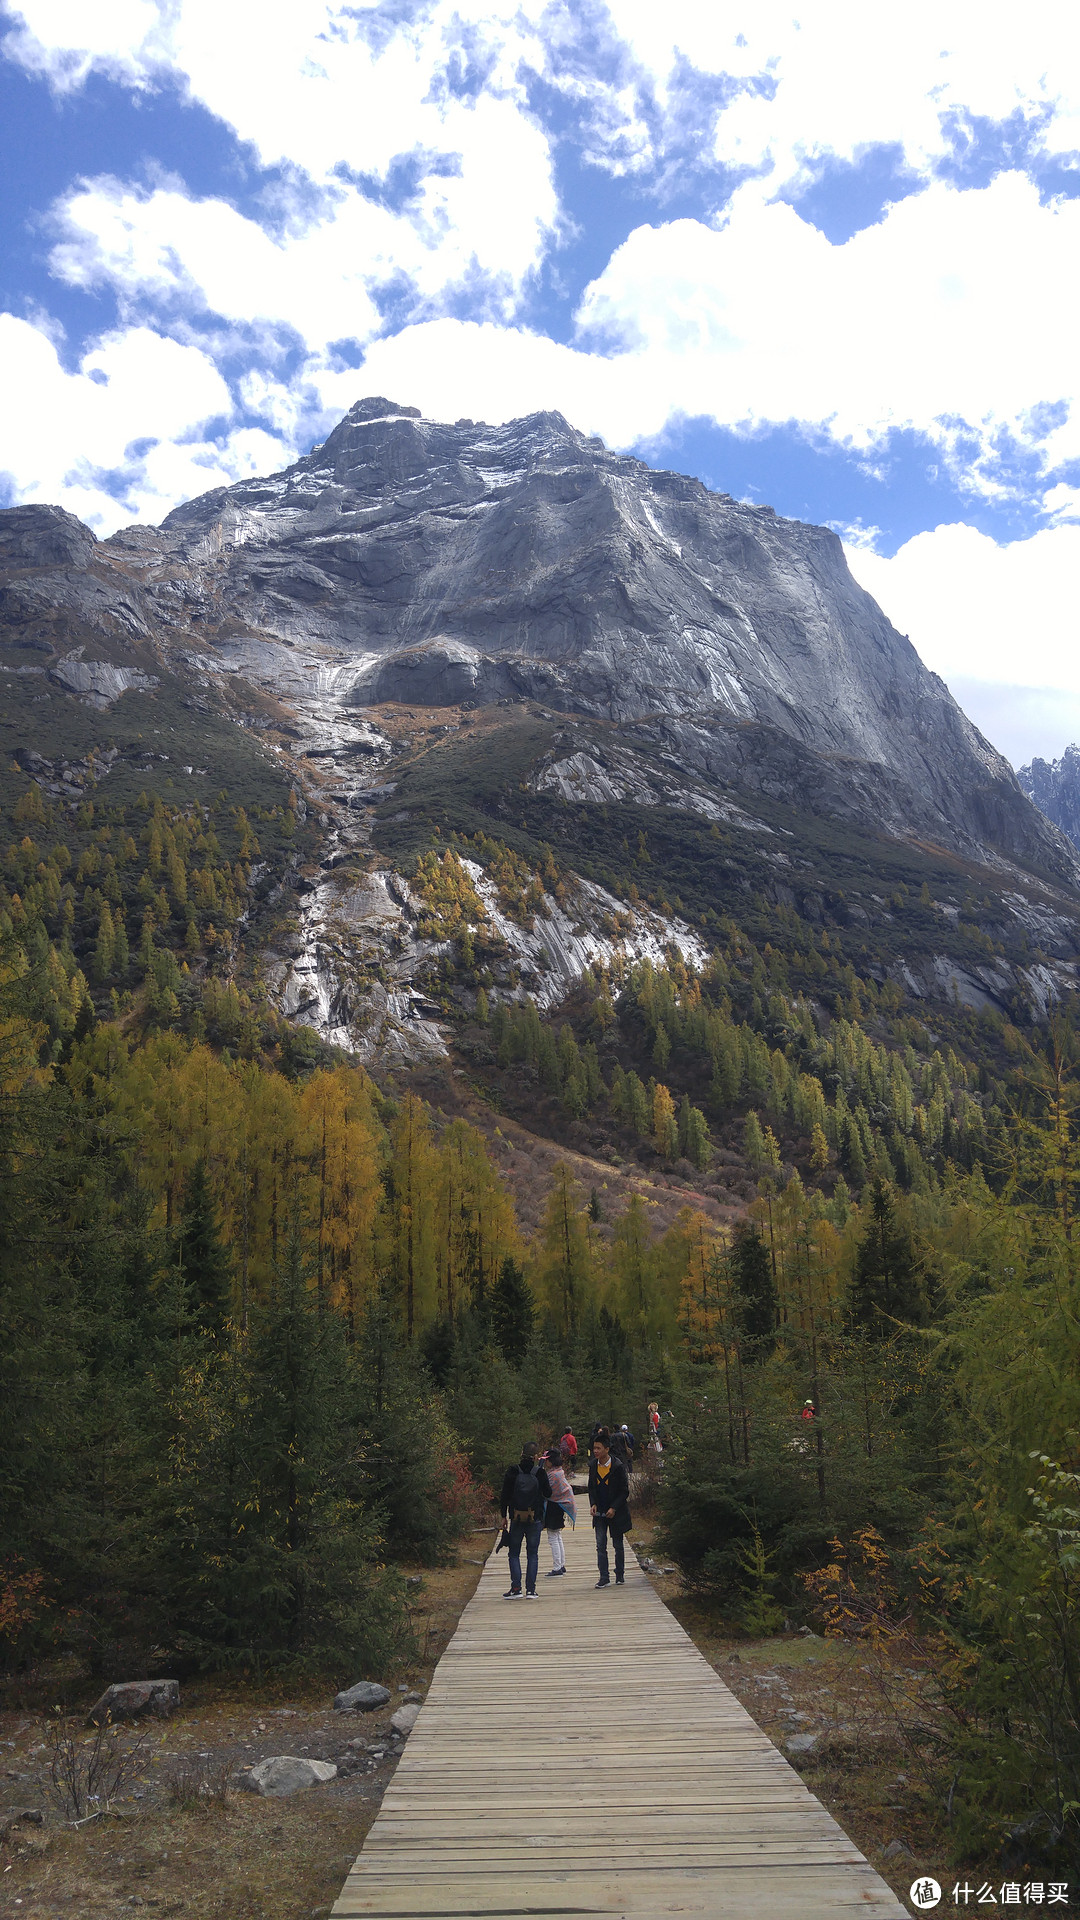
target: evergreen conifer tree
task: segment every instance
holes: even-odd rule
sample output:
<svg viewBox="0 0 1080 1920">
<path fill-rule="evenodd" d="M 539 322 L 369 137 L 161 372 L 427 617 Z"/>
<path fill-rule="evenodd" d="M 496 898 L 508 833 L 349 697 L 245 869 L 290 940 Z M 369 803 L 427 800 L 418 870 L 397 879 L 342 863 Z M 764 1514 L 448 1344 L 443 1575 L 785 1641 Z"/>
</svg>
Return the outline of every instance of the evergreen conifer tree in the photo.
<svg viewBox="0 0 1080 1920">
<path fill-rule="evenodd" d="M 510 1365 L 519 1366 L 531 1340 L 535 1321 L 535 1311 L 531 1290 L 519 1265 L 509 1255 L 502 1263 L 501 1270 L 490 1295 L 489 1304 L 492 1337 Z"/>
<path fill-rule="evenodd" d="M 871 1183 L 868 1225 L 859 1245 L 847 1303 L 847 1324 L 880 1339 L 897 1332 L 897 1323 L 924 1324 L 928 1316 L 926 1296 L 912 1234 L 906 1223 L 898 1217 L 895 1196 L 889 1184 L 879 1177 Z"/>
<path fill-rule="evenodd" d="M 230 1259 L 221 1241 L 216 1212 L 204 1162 L 200 1159 L 195 1164 L 185 1184 L 182 1211 L 176 1241 L 177 1264 L 185 1288 L 188 1310 L 200 1325 L 210 1330 L 219 1330 L 227 1314 L 229 1303 Z"/>
<path fill-rule="evenodd" d="M 754 1358 L 764 1358 L 773 1351 L 778 1320 L 778 1302 L 770 1255 L 756 1226 L 746 1226 L 736 1234 L 730 1253 L 730 1267 L 733 1284 L 738 1298 L 741 1330 Z"/>
</svg>

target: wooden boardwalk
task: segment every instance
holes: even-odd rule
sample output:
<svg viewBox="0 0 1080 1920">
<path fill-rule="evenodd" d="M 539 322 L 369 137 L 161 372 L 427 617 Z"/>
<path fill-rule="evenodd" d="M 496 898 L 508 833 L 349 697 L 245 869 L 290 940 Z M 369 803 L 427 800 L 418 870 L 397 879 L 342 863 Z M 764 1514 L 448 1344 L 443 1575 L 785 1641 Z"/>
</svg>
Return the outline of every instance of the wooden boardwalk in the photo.
<svg viewBox="0 0 1080 1920">
<path fill-rule="evenodd" d="M 873 1920 L 899 1920 L 908 1912 L 717 1676 L 660 1600 L 628 1551 L 626 1585 L 597 1591 L 592 1529 L 581 1521 L 566 1535 L 568 1575 L 550 1580 L 548 1543 L 542 1539 L 538 1603 L 501 1598 L 508 1581 L 505 1552 L 490 1560 L 445 1652 L 372 1829 L 332 1913 L 340 1920 L 437 1920 L 443 1916 L 536 1915 L 715 1916 L 721 1920 L 839 1920 L 853 1912 Z"/>
</svg>

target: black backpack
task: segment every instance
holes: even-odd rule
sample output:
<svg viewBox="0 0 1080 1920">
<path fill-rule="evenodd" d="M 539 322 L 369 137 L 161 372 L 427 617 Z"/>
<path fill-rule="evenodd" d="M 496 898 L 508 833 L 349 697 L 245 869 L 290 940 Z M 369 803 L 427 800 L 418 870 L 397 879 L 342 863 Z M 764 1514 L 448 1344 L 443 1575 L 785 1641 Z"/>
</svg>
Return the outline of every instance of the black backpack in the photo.
<svg viewBox="0 0 1080 1920">
<path fill-rule="evenodd" d="M 515 1478 L 511 1502 L 511 1517 L 517 1521 L 536 1520 L 542 1518 L 545 1503 L 536 1473 L 519 1468 Z"/>
</svg>

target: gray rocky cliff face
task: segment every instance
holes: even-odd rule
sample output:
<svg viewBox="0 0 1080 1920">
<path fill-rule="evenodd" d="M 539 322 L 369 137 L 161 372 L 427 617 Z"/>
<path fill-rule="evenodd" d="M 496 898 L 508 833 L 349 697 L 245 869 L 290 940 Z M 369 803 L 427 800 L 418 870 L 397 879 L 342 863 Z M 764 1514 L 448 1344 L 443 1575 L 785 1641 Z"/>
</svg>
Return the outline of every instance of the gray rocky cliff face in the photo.
<svg viewBox="0 0 1080 1920">
<path fill-rule="evenodd" d="M 1050 763 L 1037 757 L 1016 776 L 1021 788 L 1046 817 L 1068 838 L 1075 847 L 1080 848 L 1080 747 L 1072 743 L 1060 758 Z"/>
<path fill-rule="evenodd" d="M 709 492 L 701 483 L 609 452 L 555 414 L 536 414 L 501 427 L 430 422 L 386 400 L 356 405 L 323 445 L 284 473 L 212 492 L 172 512 L 159 529 L 131 528 L 99 546 L 98 557 L 141 581 L 159 630 L 222 669 L 239 671 L 286 696 L 312 674 L 340 706 L 535 699 L 561 711 L 666 728 L 669 748 L 712 778 L 983 854 L 995 852 L 1072 885 L 1078 876 L 1072 853 L 1028 805 L 1011 771 L 851 575 L 836 535 Z"/>
<path fill-rule="evenodd" d="M 0 512 L 0 671 L 26 695 L 31 732 L 10 750 L 51 796 L 75 804 L 88 785 L 161 761 L 198 784 L 218 777 L 213 741 L 236 741 L 306 794 L 322 836 L 320 869 L 290 879 L 292 930 L 265 953 L 265 977 L 284 1012 L 374 1059 L 431 1057 L 445 1046 L 430 988 L 443 949 L 420 935 L 418 905 L 385 847 L 428 803 L 424 780 L 456 782 L 468 833 L 518 827 L 525 793 L 580 814 L 628 807 L 635 817 L 604 830 L 636 839 L 653 809 L 677 861 L 694 821 L 731 845 L 706 904 L 717 913 L 754 892 L 817 923 L 890 924 L 890 838 L 951 871 L 995 875 L 1005 917 L 1045 956 L 1017 972 L 982 951 L 961 970 L 933 944 L 902 970 L 907 992 L 1008 1008 L 1014 991 L 1034 1005 L 1072 986 L 1080 861 L 1046 795 L 1063 787 L 1059 769 L 1032 770 L 1027 792 L 849 572 L 837 537 L 608 451 L 547 412 L 498 427 L 433 422 L 386 400 L 365 400 L 289 471 L 211 492 L 177 509 L 158 527 L 132 526 L 102 542 L 62 509 L 41 505 Z M 553 1006 L 592 962 L 662 955 L 672 943 L 696 963 L 706 952 L 658 873 L 660 913 L 581 878 L 566 910 L 550 908 L 530 931 L 504 918 L 477 866 L 487 933 L 500 944 L 510 986 Z M 64 701 L 100 716 L 100 747 L 74 754 L 64 730 Z M 454 758 L 447 735 L 482 743 Z M 852 867 L 848 827 L 866 843 Z"/>
</svg>

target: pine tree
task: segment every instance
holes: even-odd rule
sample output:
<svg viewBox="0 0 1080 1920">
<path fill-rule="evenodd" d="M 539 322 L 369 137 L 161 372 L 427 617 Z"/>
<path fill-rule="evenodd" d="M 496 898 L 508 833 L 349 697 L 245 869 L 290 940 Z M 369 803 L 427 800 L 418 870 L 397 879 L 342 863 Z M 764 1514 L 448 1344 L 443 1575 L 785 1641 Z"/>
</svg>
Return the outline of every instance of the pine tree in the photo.
<svg viewBox="0 0 1080 1920">
<path fill-rule="evenodd" d="M 535 1310 L 531 1290 L 519 1265 L 508 1256 L 503 1262 L 489 1301 L 491 1332 L 496 1344 L 511 1365 L 520 1365 L 532 1337 L 535 1318 Z"/>
<path fill-rule="evenodd" d="M 113 973 L 115 958 L 115 934 L 113 918 L 109 907 L 106 902 L 101 908 L 98 933 L 94 957 L 93 969 L 94 977 L 99 985 L 107 982 Z"/>
<path fill-rule="evenodd" d="M 752 1110 L 748 1114 L 745 1122 L 744 1145 L 746 1156 L 752 1166 L 761 1166 L 766 1160 L 765 1142 L 757 1112 Z"/>
<path fill-rule="evenodd" d="M 195 1164 L 185 1183 L 182 1211 L 176 1239 L 176 1263 L 184 1288 L 188 1310 L 199 1324 L 209 1330 L 219 1330 L 228 1311 L 231 1260 L 221 1242 L 218 1221 L 204 1161 L 200 1159 Z"/>
<path fill-rule="evenodd" d="M 361 1325 L 355 1351 L 360 1463 L 366 1504 L 380 1512 L 388 1549 L 394 1557 L 437 1557 L 455 1529 L 445 1498 L 451 1479 L 450 1457 L 455 1448 L 439 1400 L 417 1356 L 403 1338 L 393 1299 L 385 1291 L 371 1302 Z M 456 1342 L 445 1356 L 445 1373 L 452 1373 Z"/>
<path fill-rule="evenodd" d="M 667 1087 L 657 1083 L 653 1094 L 652 1125 L 653 1138 L 659 1152 L 666 1158 L 673 1158 L 678 1150 L 678 1130 L 673 1099 Z"/>
<path fill-rule="evenodd" d="M 737 1231 L 729 1256 L 732 1281 L 739 1301 L 739 1317 L 743 1334 L 754 1356 L 764 1358 L 773 1350 L 778 1319 L 778 1300 L 769 1251 L 756 1227 L 747 1226 Z"/>
<path fill-rule="evenodd" d="M 710 1139 L 704 1114 L 690 1103 L 688 1096 L 684 1096 L 679 1110 L 678 1127 L 679 1150 L 696 1168 L 703 1169 L 708 1166 L 710 1155 Z"/>
<path fill-rule="evenodd" d="M 888 1183 L 877 1177 L 871 1187 L 868 1226 L 859 1244 L 847 1304 L 847 1324 L 880 1339 L 895 1334 L 899 1323 L 924 1324 L 928 1316 L 926 1296 L 912 1234 L 906 1223 L 898 1217 L 895 1195 Z"/>
<path fill-rule="evenodd" d="M 586 1296 L 590 1259 L 588 1242 L 571 1171 L 565 1162 L 558 1162 L 540 1228 L 538 1271 L 549 1308 L 562 1334 L 568 1338 L 576 1329 Z"/>
<path fill-rule="evenodd" d="M 649 1132 L 652 1118 L 650 1104 L 645 1088 L 636 1072 L 632 1070 L 627 1076 L 625 1084 L 624 1095 L 626 1118 L 637 1134 L 643 1138 Z"/>
</svg>

